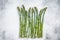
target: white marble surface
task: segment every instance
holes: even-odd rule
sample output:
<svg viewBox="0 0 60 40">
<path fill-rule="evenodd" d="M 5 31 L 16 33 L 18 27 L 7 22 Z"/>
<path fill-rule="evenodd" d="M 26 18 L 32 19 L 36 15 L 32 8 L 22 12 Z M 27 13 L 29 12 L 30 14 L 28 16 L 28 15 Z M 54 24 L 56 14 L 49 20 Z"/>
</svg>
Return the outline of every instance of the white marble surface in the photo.
<svg viewBox="0 0 60 40">
<path fill-rule="evenodd" d="M 0 0 L 0 40 L 59 40 L 60 39 L 60 35 L 59 35 L 60 34 L 59 31 L 60 30 L 59 27 L 60 27 L 60 0 Z M 30 38 L 19 38 L 19 16 L 18 17 L 17 6 L 20 6 L 21 7 L 22 4 L 24 4 L 25 7 L 26 7 L 27 10 L 29 7 L 34 7 L 35 6 L 38 7 L 38 10 L 40 10 L 42 8 L 47 6 L 48 7 L 45 15 L 45 20 L 44 20 L 44 27 L 43 27 L 43 38 L 39 38 L 39 39 L 36 38 L 36 39 L 30 39 Z M 5 35 L 5 39 L 3 39 L 3 36 Z M 5 31 L 5 34 L 4 34 L 4 31 Z M 46 39 L 46 38 L 48 38 Z M 57 29 L 58 29 L 58 30 Z M 4 34 L 4 35 L 3 34 Z"/>
</svg>

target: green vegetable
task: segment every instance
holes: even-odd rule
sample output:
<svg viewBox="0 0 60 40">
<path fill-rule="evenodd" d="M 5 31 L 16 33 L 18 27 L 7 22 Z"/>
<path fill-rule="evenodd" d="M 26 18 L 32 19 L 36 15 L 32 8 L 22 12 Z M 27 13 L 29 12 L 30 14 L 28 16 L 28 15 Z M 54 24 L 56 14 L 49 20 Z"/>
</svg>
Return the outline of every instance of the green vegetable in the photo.
<svg viewBox="0 0 60 40">
<path fill-rule="evenodd" d="M 21 38 L 41 38 L 43 35 L 43 27 L 44 17 L 47 7 L 44 8 L 39 11 L 38 11 L 37 7 L 29 8 L 30 9 L 26 10 L 23 4 L 22 7 L 17 7 L 19 15 L 20 22 L 20 26 L 19 30 L 20 28 L 19 35 Z"/>
</svg>

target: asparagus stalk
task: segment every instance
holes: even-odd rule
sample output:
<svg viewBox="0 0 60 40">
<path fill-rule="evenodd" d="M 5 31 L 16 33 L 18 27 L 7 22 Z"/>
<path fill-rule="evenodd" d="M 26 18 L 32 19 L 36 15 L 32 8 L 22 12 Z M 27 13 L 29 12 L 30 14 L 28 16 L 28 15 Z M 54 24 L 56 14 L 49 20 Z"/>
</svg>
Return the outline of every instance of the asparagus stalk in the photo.
<svg viewBox="0 0 60 40">
<path fill-rule="evenodd" d="M 29 34 L 28 32 L 28 37 L 31 37 L 31 33 L 30 26 L 31 28 L 30 16 L 31 8 L 29 8 L 28 11 L 28 30 Z"/>
<path fill-rule="evenodd" d="M 30 18 L 31 24 L 31 38 L 34 38 L 34 26 L 33 15 L 34 11 L 32 7 L 31 12 L 31 20 Z"/>
<path fill-rule="evenodd" d="M 38 35 L 38 28 L 39 30 L 38 25 L 38 11 L 37 7 L 34 7 L 35 11 L 34 11 L 36 15 L 36 21 L 35 30 L 36 38 Z"/>
<path fill-rule="evenodd" d="M 39 15 L 40 19 L 39 23 L 40 21 L 39 25 L 40 24 L 39 28 L 40 26 L 39 37 L 40 37 L 44 36 L 42 35 L 43 33 L 43 24 L 45 12 L 47 8 L 48 7 L 45 8 L 40 10 Z"/>
<path fill-rule="evenodd" d="M 24 5 L 22 5 L 22 10 L 23 22 L 23 33 L 24 37 L 28 36 L 26 35 L 26 31 L 27 19 L 27 11 L 25 9 Z"/>
<path fill-rule="evenodd" d="M 20 33 L 19 37 L 22 37 L 22 30 L 21 26 L 22 28 L 21 16 L 21 11 L 19 7 L 17 7 L 19 14 L 20 24 L 19 30 L 20 29 L 19 35 Z"/>
<path fill-rule="evenodd" d="M 36 31 L 35 27 L 36 23 L 36 14 L 34 8 L 32 8 L 33 18 L 33 38 L 36 38 Z"/>
</svg>

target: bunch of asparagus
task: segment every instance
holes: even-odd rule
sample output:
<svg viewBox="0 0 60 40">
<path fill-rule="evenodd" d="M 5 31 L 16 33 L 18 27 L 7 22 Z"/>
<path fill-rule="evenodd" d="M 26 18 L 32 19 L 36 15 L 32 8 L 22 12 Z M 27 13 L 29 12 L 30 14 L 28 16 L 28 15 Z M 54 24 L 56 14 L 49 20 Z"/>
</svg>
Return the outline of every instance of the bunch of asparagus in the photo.
<svg viewBox="0 0 60 40">
<path fill-rule="evenodd" d="M 19 15 L 20 22 L 20 26 L 19 30 L 20 28 L 19 32 L 20 30 L 19 35 L 21 38 L 41 38 L 43 35 L 43 27 L 44 17 L 47 7 L 46 7 L 42 9 L 38 12 L 38 11 L 37 7 L 35 7 L 31 8 L 31 6 L 27 11 L 24 6 L 23 4 L 21 8 L 19 7 L 17 7 Z"/>
</svg>

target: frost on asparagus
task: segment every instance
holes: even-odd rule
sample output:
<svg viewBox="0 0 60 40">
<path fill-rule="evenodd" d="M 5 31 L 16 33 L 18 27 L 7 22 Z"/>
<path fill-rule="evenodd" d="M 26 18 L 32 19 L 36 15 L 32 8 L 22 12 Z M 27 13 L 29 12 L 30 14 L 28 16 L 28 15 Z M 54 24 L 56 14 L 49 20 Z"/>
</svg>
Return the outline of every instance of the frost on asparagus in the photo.
<svg viewBox="0 0 60 40">
<path fill-rule="evenodd" d="M 44 17 L 47 7 L 44 8 L 39 11 L 38 12 L 38 8 L 36 7 L 31 8 L 31 6 L 27 11 L 24 6 L 23 4 L 21 8 L 19 7 L 17 7 L 19 16 L 20 23 L 20 27 L 19 30 L 20 28 L 19 33 L 19 37 L 24 38 L 42 38 L 43 36 L 43 29 Z"/>
</svg>

